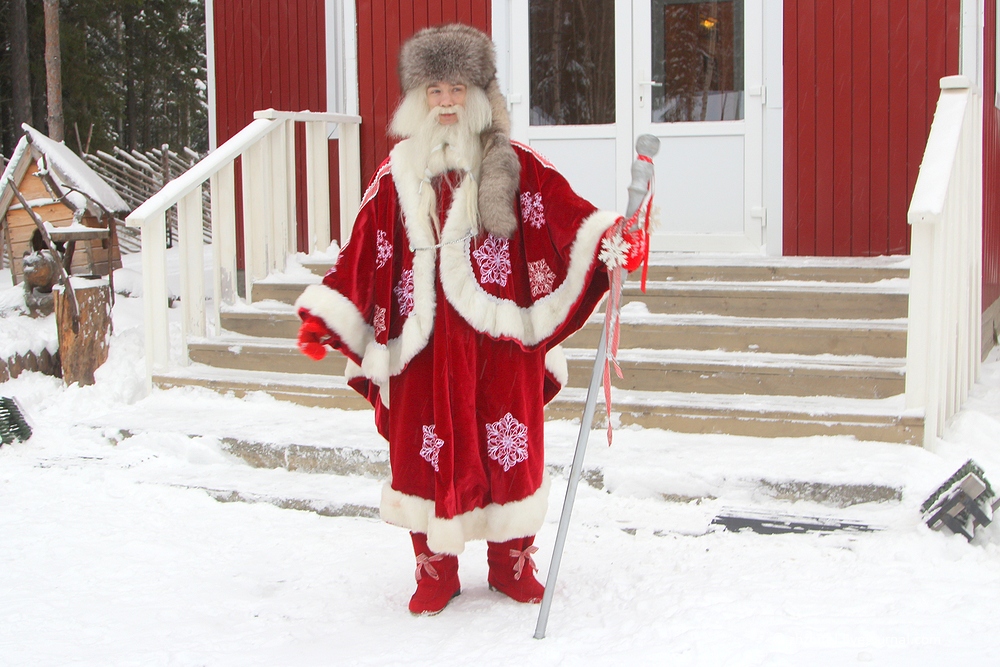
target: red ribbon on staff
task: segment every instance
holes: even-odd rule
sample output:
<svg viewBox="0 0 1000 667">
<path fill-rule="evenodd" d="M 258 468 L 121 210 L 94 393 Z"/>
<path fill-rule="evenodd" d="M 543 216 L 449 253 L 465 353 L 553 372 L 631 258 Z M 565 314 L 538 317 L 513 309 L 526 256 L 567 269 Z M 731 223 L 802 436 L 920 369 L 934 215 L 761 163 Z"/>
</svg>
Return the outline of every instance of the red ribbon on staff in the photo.
<svg viewBox="0 0 1000 667">
<path fill-rule="evenodd" d="M 623 269 L 630 272 L 642 265 L 641 290 L 645 294 L 647 281 L 649 258 L 649 232 L 654 191 L 653 181 L 651 178 L 647 195 L 629 219 L 621 218 L 609 232 L 611 236 L 619 235 L 628 245 Z M 618 378 L 624 378 L 617 360 L 620 338 L 620 318 L 623 270 L 617 268 L 612 271 L 605 322 L 606 357 L 602 380 L 604 389 L 606 408 L 608 445 L 612 444 L 611 393 L 611 369 L 613 365 Z M 652 163 L 652 158 L 638 154 L 638 159 Z"/>
</svg>

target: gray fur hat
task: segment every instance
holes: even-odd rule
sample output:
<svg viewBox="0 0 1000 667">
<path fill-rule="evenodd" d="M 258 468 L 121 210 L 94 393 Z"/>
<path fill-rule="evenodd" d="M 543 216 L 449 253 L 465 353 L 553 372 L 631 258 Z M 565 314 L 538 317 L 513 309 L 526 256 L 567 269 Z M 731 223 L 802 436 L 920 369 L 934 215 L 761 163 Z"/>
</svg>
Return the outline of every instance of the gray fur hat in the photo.
<svg viewBox="0 0 1000 667">
<path fill-rule="evenodd" d="M 500 91 L 496 78 L 495 49 L 489 36 L 468 25 L 451 24 L 423 29 L 407 41 L 400 50 L 399 75 L 404 94 L 438 81 L 475 86 L 485 91 L 492 111 L 492 125 L 480 134 L 483 152 L 478 188 L 479 213 L 483 228 L 497 236 L 511 237 L 516 229 L 515 202 L 519 180 L 519 161 L 510 144 L 510 123 L 505 99 Z"/>
</svg>

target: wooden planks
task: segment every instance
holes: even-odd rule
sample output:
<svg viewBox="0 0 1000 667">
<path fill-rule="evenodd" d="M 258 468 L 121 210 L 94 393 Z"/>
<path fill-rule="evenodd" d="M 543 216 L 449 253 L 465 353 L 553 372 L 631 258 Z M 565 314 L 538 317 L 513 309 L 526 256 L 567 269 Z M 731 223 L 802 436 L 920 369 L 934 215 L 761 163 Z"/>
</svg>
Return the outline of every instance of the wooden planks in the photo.
<svg viewBox="0 0 1000 667">
<path fill-rule="evenodd" d="M 938 95 L 939 78 L 959 71 L 960 0 L 800 0 L 784 4 L 785 149 L 783 250 L 785 255 L 864 256 L 908 253 L 909 236 L 906 215 Z"/>
</svg>

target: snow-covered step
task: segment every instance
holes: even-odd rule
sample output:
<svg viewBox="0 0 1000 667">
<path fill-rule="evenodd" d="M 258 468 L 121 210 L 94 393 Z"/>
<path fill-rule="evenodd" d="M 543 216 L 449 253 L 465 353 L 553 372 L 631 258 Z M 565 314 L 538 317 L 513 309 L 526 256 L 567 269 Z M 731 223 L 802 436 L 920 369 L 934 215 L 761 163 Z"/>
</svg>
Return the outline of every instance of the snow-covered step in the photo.
<svg viewBox="0 0 1000 667">
<path fill-rule="evenodd" d="M 643 303 L 650 312 L 677 314 L 697 313 L 744 317 L 791 318 L 893 319 L 906 317 L 908 304 L 908 279 L 896 279 L 875 283 L 835 283 L 812 281 L 736 282 L 722 281 L 663 281 L 647 283 L 647 290 L 642 293 L 640 284 L 630 280 L 623 288 L 623 296 L 629 303 Z"/>
<path fill-rule="evenodd" d="M 677 391 L 626 391 L 616 387 L 613 391 L 613 417 L 617 423 L 689 433 L 714 433 L 766 437 L 800 437 L 820 435 L 848 435 L 861 440 L 916 444 L 922 442 L 923 420 L 918 411 L 906 411 L 902 395 L 884 399 L 854 399 L 824 395 L 807 397 L 688 393 Z M 262 391 L 275 398 L 307 406 L 351 410 L 370 410 L 370 405 L 338 376 L 256 372 L 208 367 L 201 364 L 193 364 L 185 368 L 154 376 L 154 383 L 161 387 L 197 386 L 210 388 L 219 393 L 242 397 Z M 581 387 L 566 387 L 546 408 L 546 419 L 579 420 L 583 413 L 587 390 Z M 595 416 L 595 427 L 603 425 L 605 418 L 601 407 Z"/>
<path fill-rule="evenodd" d="M 906 319 L 835 319 L 743 318 L 713 315 L 664 315 L 627 308 L 622 315 L 621 348 L 632 348 L 750 351 L 773 353 L 863 355 L 883 357 L 901 357 L 905 355 L 906 339 Z M 223 311 L 222 324 L 225 330 L 243 335 L 270 338 L 296 338 L 300 321 L 291 305 L 272 301 L 253 306 Z M 567 341 L 567 347 L 596 348 L 601 334 L 604 312 L 600 308 L 586 326 Z"/>
<path fill-rule="evenodd" d="M 625 282 L 622 295 L 627 302 L 643 304 L 650 313 L 681 314 L 708 314 L 743 317 L 849 319 L 894 319 L 907 317 L 908 295 L 908 279 L 899 278 L 872 283 L 807 281 L 803 280 L 757 281 L 652 281 L 647 283 L 645 292 L 635 279 Z M 270 300 L 292 305 L 305 288 L 314 281 L 287 280 L 278 282 L 255 283 L 252 291 L 254 304 Z"/>
<path fill-rule="evenodd" d="M 656 428 L 682 433 L 721 434 L 775 438 L 846 435 L 865 441 L 876 441 L 920 445 L 923 437 L 923 412 L 906 409 L 902 396 L 876 400 L 825 396 L 749 396 L 745 394 L 705 394 L 670 391 L 623 391 L 615 389 L 613 393 L 612 418 L 617 425 Z M 567 387 L 546 408 L 547 419 L 579 419 L 586 399 L 586 389 Z M 605 424 L 603 394 L 599 401 L 595 422 Z"/>
<path fill-rule="evenodd" d="M 647 279 L 654 281 L 679 280 L 761 281 L 784 280 L 804 280 L 838 282 L 871 282 L 908 277 L 910 261 L 908 256 L 888 256 L 867 258 L 823 257 L 773 257 L 653 252 L 650 257 Z M 333 266 L 330 260 L 304 260 L 301 266 L 321 278 Z M 640 280 L 640 271 L 631 275 L 632 280 Z"/>
<path fill-rule="evenodd" d="M 619 351 L 618 360 L 624 377 L 613 377 L 613 386 L 625 390 L 689 392 L 707 394 L 738 394 L 780 396 L 808 396 L 823 395 L 876 400 L 904 392 L 904 365 L 902 360 L 873 357 L 827 355 L 798 355 L 709 351 L 629 349 Z M 565 349 L 570 372 L 569 387 L 584 387 L 588 384 L 593 365 L 594 350 Z"/>
</svg>

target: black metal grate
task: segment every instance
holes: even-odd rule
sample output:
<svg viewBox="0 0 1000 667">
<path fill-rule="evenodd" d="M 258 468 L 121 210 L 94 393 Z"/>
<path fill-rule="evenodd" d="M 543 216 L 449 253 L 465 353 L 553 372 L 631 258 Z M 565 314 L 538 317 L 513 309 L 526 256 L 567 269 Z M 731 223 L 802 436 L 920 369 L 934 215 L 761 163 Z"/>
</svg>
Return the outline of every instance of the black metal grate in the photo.
<svg viewBox="0 0 1000 667">
<path fill-rule="evenodd" d="M 22 442 L 27 440 L 32 436 L 32 431 L 16 400 L 10 397 L 0 397 L 0 438 L 3 444 L 10 444 L 14 442 Z"/>
</svg>

